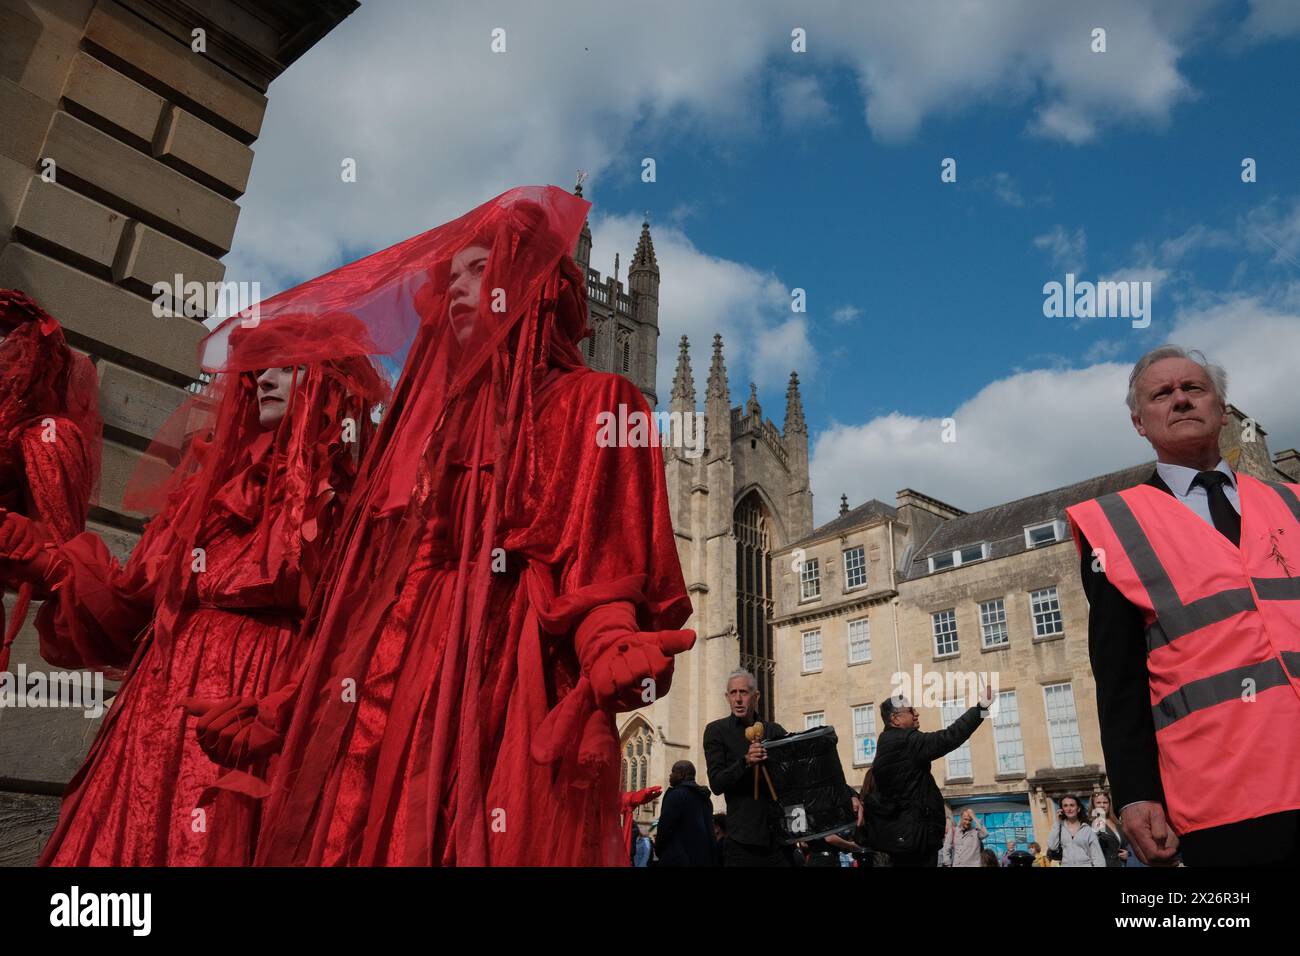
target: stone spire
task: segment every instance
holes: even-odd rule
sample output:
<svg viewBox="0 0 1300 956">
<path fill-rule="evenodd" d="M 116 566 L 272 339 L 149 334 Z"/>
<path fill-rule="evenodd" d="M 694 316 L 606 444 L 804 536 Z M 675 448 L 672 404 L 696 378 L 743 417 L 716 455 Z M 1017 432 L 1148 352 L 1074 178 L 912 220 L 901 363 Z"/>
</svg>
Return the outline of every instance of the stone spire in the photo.
<svg viewBox="0 0 1300 956">
<path fill-rule="evenodd" d="M 693 375 L 690 362 L 688 336 L 682 335 L 680 342 L 679 356 L 675 374 L 671 396 L 674 406 L 679 402 L 691 409 L 695 408 L 696 396 Z"/>
<path fill-rule="evenodd" d="M 840 516 L 845 515 L 850 511 L 846 494 L 842 494 L 839 513 Z"/>
<path fill-rule="evenodd" d="M 579 236 L 573 257 L 583 268 L 585 275 L 585 269 L 589 267 L 592 242 L 592 237 L 588 220 L 584 220 L 584 224 Z M 583 197 L 583 182 L 586 177 L 586 172 L 579 172 L 574 190 L 574 194 L 579 197 Z"/>
<path fill-rule="evenodd" d="M 719 398 L 729 406 L 729 391 L 723 353 L 723 343 L 721 334 L 715 334 L 713 342 L 713 355 L 706 388 L 706 397 L 710 399 Z"/>
<path fill-rule="evenodd" d="M 807 435 L 807 428 L 799 388 L 799 383 L 797 372 L 792 371 L 786 397 L 787 403 L 783 431 L 785 435 L 789 435 L 793 432 L 797 432 Z"/>
<path fill-rule="evenodd" d="M 634 255 L 630 272 L 638 271 L 643 269 L 651 271 L 658 277 L 659 271 L 647 218 L 643 220 L 642 229 Z"/>
</svg>

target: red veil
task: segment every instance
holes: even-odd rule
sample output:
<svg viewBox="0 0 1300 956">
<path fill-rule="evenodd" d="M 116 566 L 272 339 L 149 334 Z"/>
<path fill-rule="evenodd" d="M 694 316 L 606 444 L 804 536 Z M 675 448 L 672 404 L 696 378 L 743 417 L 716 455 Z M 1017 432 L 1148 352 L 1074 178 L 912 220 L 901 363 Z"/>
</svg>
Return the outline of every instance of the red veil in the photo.
<svg viewBox="0 0 1300 956">
<path fill-rule="evenodd" d="M 102 446 L 97 373 L 90 359 L 69 349 L 60 324 L 21 291 L 0 288 L 0 368 L 0 511 L 14 511 L 42 524 L 49 536 L 62 543 L 83 530 L 91 502 L 97 497 Z M 18 601 L 8 625 L 0 605 L 0 671 L 7 669 L 10 647 L 25 618 L 34 588 L 24 581 L 18 588 Z"/>
<path fill-rule="evenodd" d="M 233 520 L 262 530 L 259 562 L 267 577 L 308 582 L 319 573 L 324 551 L 317 539 L 342 521 L 343 503 L 375 434 L 372 412 L 388 395 L 387 383 L 371 356 L 377 351 L 364 324 L 355 316 L 341 311 L 316 317 L 275 309 L 273 318 L 253 320 L 239 315 L 227 320 L 201 345 L 201 363 L 210 381 L 170 416 L 129 480 L 122 499 L 127 509 L 157 516 L 140 547 L 147 547 L 148 579 L 156 583 L 153 640 L 165 649 L 182 608 L 193 596 L 197 552 L 212 524 Z M 296 368 L 284 418 L 274 430 L 259 425 L 256 375 L 266 367 Z M 309 593 L 288 596 L 304 604 Z"/>
<path fill-rule="evenodd" d="M 346 308 L 362 316 L 385 342 L 416 332 L 375 449 L 352 501 L 338 549 L 304 622 L 314 639 L 267 806 L 258 863 L 377 862 L 482 864 L 503 861 L 625 863 L 618 823 L 617 746 L 611 715 L 594 711 L 590 690 L 573 661 L 574 632 L 585 613 L 607 601 L 635 601 L 640 627 L 677 628 L 690 612 L 667 514 L 662 462 L 657 448 L 596 451 L 590 417 L 601 402 L 645 402 L 627 379 L 587 372 L 577 345 L 587 332 L 586 279 L 570 257 L 590 204 L 554 186 L 513 189 L 462 217 L 286 293 L 297 310 Z M 339 786 L 338 770 L 358 729 L 358 704 L 338 692 L 342 683 L 363 687 L 399 598 L 410 629 L 385 723 L 378 774 L 367 772 L 363 794 Z M 489 249 L 472 331 L 462 344 L 448 319 L 451 258 L 470 245 Z M 513 782 L 538 790 L 511 818 L 509 836 L 490 835 L 489 779 L 513 759 Z M 431 594 L 403 592 L 403 583 L 420 563 L 446 569 L 451 579 L 435 614 Z M 325 853 L 329 822 L 349 803 L 363 806 L 364 827 L 348 835 L 341 854 Z M 536 725 L 503 741 L 502 714 L 526 696 Z M 402 766 L 412 797 L 403 823 L 394 830 L 394 766 Z M 413 728 L 432 724 L 432 739 L 417 737 Z M 575 418 L 541 412 L 562 407 Z"/>
</svg>

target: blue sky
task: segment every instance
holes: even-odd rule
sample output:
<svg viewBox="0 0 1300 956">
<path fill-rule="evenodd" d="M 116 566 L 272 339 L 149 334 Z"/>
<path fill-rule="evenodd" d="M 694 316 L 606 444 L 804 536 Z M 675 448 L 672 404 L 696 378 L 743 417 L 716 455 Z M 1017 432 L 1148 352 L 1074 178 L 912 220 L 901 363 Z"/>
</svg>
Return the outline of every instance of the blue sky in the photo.
<svg viewBox="0 0 1300 956">
<path fill-rule="evenodd" d="M 442 222 L 515 184 L 547 181 L 570 186 L 577 167 L 589 170 L 595 267 L 609 273 L 616 250 L 626 265 L 647 209 L 662 269 L 660 395 L 666 396 L 680 334 L 688 334 L 701 393 L 714 331 L 725 335 L 733 403 L 757 380 L 766 413 L 780 424 L 788 371 L 799 370 L 812 438 L 818 522 L 832 516 L 842 491 L 855 503 L 910 485 L 966 508 L 982 507 L 1151 457 L 1127 423 L 1122 401 L 1128 363 L 1166 339 L 1201 347 L 1229 368 L 1231 398 L 1263 424 L 1273 451 L 1300 444 L 1293 389 L 1300 338 L 1300 136 L 1295 120 L 1300 4 L 1268 0 L 1072 4 L 995 0 L 982 3 L 699 5 L 666 2 L 648 22 L 632 7 L 560 2 L 548 16 L 523 3 L 464 8 L 371 0 L 271 87 L 270 107 L 228 274 L 279 289 Z M 1081 279 L 1148 279 L 1155 285 L 1151 327 L 1140 331 L 1123 318 L 1046 319 L 1041 287 L 1071 271 Z M 358 158 L 359 183 L 338 184 L 338 156 Z M 487 35 L 498 24 L 508 30 L 508 52 L 492 56 Z M 807 289 L 808 313 L 790 313 L 789 289 Z M 939 442 L 940 419 L 956 418 L 958 442 Z M 807 30 L 808 53 L 790 51 L 791 28 Z M 1089 50 L 1093 26 L 1107 28 L 1107 52 Z M 1241 183 L 1241 160 L 1256 159 L 1258 182 Z M 944 157 L 957 160 L 957 182 L 939 181 Z M 640 181 L 644 156 L 656 159 L 657 182 Z"/>
</svg>

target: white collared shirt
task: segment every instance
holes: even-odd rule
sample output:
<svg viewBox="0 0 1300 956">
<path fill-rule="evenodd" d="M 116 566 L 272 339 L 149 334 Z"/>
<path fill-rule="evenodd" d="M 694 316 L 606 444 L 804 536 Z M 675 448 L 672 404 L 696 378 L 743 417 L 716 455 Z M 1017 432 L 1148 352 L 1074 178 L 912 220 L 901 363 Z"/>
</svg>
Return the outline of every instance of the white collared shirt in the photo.
<svg viewBox="0 0 1300 956">
<path fill-rule="evenodd" d="M 1182 502 L 1213 527 L 1213 520 L 1210 512 L 1208 490 L 1201 484 L 1192 484 L 1199 473 L 1198 469 L 1157 461 L 1156 471 L 1178 500 Z M 1241 510 L 1235 476 L 1225 460 L 1221 458 L 1214 470 L 1221 472 L 1227 476 L 1229 480 L 1224 486 L 1224 491 L 1227 498 L 1239 515 Z"/>
</svg>

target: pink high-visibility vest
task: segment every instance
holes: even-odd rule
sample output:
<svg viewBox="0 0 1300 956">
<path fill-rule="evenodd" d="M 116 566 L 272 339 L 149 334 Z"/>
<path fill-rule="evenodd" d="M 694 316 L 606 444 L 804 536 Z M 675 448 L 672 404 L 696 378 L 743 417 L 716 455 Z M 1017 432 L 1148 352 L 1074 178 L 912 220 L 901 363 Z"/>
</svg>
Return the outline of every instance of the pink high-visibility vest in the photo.
<svg viewBox="0 0 1300 956">
<path fill-rule="evenodd" d="M 1180 834 L 1300 807 L 1300 485 L 1259 481 L 1239 472 L 1236 476 L 1241 512 L 1241 535 L 1239 548 L 1177 498 L 1146 484 L 1067 508 L 1078 547 L 1080 531 L 1092 547 L 1096 565 L 1125 597 L 1140 609 L 1145 621 L 1150 695 L 1168 818 Z"/>
</svg>

